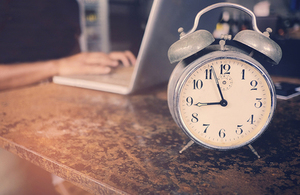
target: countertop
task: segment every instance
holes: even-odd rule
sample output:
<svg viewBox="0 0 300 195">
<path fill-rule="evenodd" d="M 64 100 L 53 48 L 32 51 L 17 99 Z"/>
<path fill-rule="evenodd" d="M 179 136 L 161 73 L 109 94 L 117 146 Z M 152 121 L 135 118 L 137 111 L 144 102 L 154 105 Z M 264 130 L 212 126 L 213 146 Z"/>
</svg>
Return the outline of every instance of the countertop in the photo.
<svg viewBox="0 0 300 195">
<path fill-rule="evenodd" d="M 300 96 L 287 100 L 278 100 L 274 117 L 269 127 L 263 135 L 252 144 L 262 158 L 258 159 L 247 146 L 235 150 L 225 151 L 210 150 L 195 144 L 181 154 L 178 152 L 189 140 L 174 122 L 169 112 L 166 99 L 166 87 L 128 96 L 64 86 L 50 83 L 8 91 L 0 92 L 0 146 L 13 153 L 57 175 L 94 194 L 178 194 L 182 195 L 193 194 L 300 194 Z M 296 78 L 293 82 L 300 82 Z"/>
</svg>

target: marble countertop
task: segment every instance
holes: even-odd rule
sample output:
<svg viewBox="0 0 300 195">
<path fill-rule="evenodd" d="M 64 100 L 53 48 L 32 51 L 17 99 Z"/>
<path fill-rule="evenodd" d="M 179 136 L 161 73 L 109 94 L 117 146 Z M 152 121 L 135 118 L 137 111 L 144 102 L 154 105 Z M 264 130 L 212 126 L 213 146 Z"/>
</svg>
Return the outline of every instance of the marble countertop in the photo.
<svg viewBox="0 0 300 195">
<path fill-rule="evenodd" d="M 256 141 L 252 145 L 260 155 L 260 160 L 246 146 L 239 149 L 228 151 L 219 151 L 207 149 L 194 144 L 182 154 L 178 152 L 189 140 L 185 134 L 177 127 L 170 114 L 167 105 L 165 88 L 138 94 L 126 96 L 102 92 L 62 86 L 49 83 L 0 93 L 0 146 L 13 153 L 69 181 L 94 194 L 220 194 L 295 194 L 300 191 L 300 96 L 296 97 L 290 100 L 279 100 L 273 121 L 266 132 Z"/>
</svg>

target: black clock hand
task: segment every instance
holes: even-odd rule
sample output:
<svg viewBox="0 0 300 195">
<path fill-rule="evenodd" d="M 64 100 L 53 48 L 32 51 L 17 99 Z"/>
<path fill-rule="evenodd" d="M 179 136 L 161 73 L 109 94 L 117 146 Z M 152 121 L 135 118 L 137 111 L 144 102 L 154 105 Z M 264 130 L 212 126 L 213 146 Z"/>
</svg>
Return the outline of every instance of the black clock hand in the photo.
<svg viewBox="0 0 300 195">
<path fill-rule="evenodd" d="M 218 79 L 217 77 L 214 69 L 212 65 L 211 67 L 213 75 L 215 81 L 219 92 L 221 97 L 220 105 L 223 106 L 227 106 L 228 103 L 227 102 L 224 98 L 219 84 Z"/>
<path fill-rule="evenodd" d="M 204 103 L 199 102 L 196 104 L 193 105 L 200 107 L 202 106 L 213 105 L 221 105 L 221 100 L 220 102 L 216 102 Z"/>
<path fill-rule="evenodd" d="M 213 75 L 215 81 L 220 94 L 222 100 L 224 100 L 224 98 L 219 84 L 215 71 L 212 65 L 211 67 Z"/>
</svg>

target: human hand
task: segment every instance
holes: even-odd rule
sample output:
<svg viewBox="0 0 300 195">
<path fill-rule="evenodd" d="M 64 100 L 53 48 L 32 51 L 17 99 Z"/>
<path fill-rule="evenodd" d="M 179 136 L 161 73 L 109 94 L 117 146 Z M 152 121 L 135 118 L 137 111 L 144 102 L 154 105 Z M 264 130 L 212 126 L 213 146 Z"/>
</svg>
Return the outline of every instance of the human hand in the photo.
<svg viewBox="0 0 300 195">
<path fill-rule="evenodd" d="M 134 55 L 129 51 L 125 51 L 123 52 L 112 52 L 108 54 L 101 52 L 80 53 L 75 55 L 57 60 L 58 68 L 58 75 L 66 75 L 87 74 L 106 74 L 110 72 L 112 67 L 116 67 L 121 63 L 126 66 L 134 65 L 136 60 Z"/>
<path fill-rule="evenodd" d="M 118 60 L 120 62 L 126 67 L 128 67 L 132 65 L 135 65 L 136 61 L 136 59 L 134 55 L 129 51 L 127 50 L 123 52 L 117 52 L 115 51 L 108 54 L 110 58 L 114 60 Z"/>
</svg>

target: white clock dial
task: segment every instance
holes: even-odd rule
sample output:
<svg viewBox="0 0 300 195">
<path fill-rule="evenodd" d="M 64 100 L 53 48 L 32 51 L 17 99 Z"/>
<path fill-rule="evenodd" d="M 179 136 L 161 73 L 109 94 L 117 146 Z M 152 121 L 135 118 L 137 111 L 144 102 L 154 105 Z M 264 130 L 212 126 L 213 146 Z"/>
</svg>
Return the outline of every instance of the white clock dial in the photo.
<svg viewBox="0 0 300 195">
<path fill-rule="evenodd" d="M 186 133 L 195 141 L 208 147 L 219 149 L 230 149 L 242 146 L 248 143 L 261 134 L 270 120 L 274 110 L 273 91 L 269 80 L 269 76 L 264 73 L 261 66 L 248 61 L 245 61 L 238 58 L 228 57 L 219 57 L 198 65 L 196 64 L 184 78 L 179 89 L 178 102 L 177 106 L 181 125 Z"/>
</svg>

